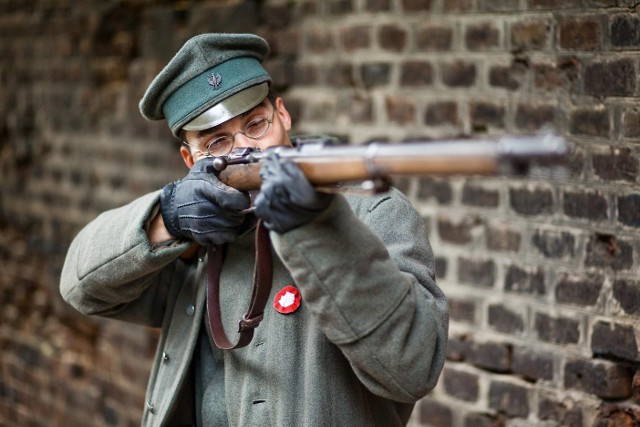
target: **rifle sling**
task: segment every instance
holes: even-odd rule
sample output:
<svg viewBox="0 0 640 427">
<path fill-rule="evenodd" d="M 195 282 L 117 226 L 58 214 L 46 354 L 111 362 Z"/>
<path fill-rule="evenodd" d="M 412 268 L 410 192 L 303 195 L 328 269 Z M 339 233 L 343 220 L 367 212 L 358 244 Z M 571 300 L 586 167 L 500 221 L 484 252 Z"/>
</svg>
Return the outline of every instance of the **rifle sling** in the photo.
<svg viewBox="0 0 640 427">
<path fill-rule="evenodd" d="M 270 294 L 273 273 L 272 268 L 272 255 L 269 235 L 261 220 L 259 220 L 256 227 L 255 242 L 255 260 L 253 286 L 251 300 L 248 310 L 239 322 L 239 337 L 236 343 L 232 343 L 225 333 L 222 321 L 220 302 L 220 276 L 224 259 L 223 249 L 208 247 L 207 286 L 207 310 L 211 335 L 217 347 L 223 350 L 227 350 L 244 347 L 250 343 L 253 337 L 254 330 L 263 318 L 264 309 Z"/>
</svg>

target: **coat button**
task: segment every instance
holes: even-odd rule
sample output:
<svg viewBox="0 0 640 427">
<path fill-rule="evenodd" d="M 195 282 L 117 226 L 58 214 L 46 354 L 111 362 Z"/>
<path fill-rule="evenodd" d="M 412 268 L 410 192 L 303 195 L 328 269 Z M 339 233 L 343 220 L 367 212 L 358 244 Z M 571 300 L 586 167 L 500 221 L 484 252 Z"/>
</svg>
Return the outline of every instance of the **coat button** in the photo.
<svg viewBox="0 0 640 427">
<path fill-rule="evenodd" d="M 169 361 L 170 357 L 169 356 L 166 352 L 163 352 L 162 355 L 162 359 L 165 361 Z"/>
<path fill-rule="evenodd" d="M 193 316 L 195 313 L 195 306 L 192 304 L 188 304 L 186 308 L 186 314 L 189 316 Z"/>
<path fill-rule="evenodd" d="M 155 409 L 153 404 L 147 401 L 148 402 L 145 402 L 147 408 L 150 413 L 153 414 L 155 413 Z"/>
</svg>

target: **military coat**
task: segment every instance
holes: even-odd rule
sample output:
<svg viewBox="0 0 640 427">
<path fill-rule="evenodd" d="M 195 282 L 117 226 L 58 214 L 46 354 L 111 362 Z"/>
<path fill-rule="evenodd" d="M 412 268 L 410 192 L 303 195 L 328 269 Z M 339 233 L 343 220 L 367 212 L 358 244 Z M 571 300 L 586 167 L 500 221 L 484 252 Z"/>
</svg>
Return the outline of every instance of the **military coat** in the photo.
<svg viewBox="0 0 640 427">
<path fill-rule="evenodd" d="M 435 263 L 422 218 L 398 190 L 375 196 L 338 196 L 327 210 L 310 223 L 283 234 L 271 233 L 274 256 L 274 276 L 270 299 L 264 318 L 249 346 L 227 352 L 209 346 L 206 311 L 206 257 L 180 258 L 190 243 L 178 241 L 159 247 L 151 247 L 146 234 L 149 219 L 158 211 L 159 192 L 151 193 L 119 208 L 104 213 L 86 226 L 72 242 L 61 276 L 61 293 L 65 300 L 82 312 L 162 328 L 148 384 L 142 426 L 170 426 L 198 421 L 205 425 L 262 426 L 331 426 L 389 426 L 406 424 L 415 403 L 435 386 L 445 359 L 448 322 L 446 298 L 435 283 Z M 237 332 L 237 322 L 249 305 L 254 257 L 253 233 L 246 234 L 227 247 L 220 281 L 223 323 L 230 338 Z M 293 313 L 283 314 L 274 309 L 276 293 L 290 284 L 301 292 L 301 304 Z M 206 378 L 194 378 L 193 372 L 207 373 Z"/>
</svg>

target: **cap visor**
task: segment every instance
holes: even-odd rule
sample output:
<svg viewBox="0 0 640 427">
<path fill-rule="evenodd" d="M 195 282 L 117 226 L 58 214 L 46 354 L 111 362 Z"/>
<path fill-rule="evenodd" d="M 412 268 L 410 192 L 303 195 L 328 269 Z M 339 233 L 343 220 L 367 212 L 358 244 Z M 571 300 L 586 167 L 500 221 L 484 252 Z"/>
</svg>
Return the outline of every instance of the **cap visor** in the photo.
<svg viewBox="0 0 640 427">
<path fill-rule="evenodd" d="M 265 82 L 258 85 L 247 88 L 225 99 L 207 110 L 184 126 L 183 129 L 189 131 L 198 131 L 211 128 L 223 123 L 245 112 L 261 103 L 267 97 L 269 90 L 269 84 Z"/>
</svg>

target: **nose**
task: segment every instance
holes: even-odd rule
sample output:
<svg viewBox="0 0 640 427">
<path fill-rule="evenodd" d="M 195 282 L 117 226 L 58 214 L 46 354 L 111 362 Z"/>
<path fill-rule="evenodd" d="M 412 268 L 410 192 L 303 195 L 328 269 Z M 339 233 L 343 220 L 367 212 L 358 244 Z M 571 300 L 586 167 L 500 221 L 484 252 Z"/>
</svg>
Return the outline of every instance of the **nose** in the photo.
<svg viewBox="0 0 640 427">
<path fill-rule="evenodd" d="M 256 140 L 248 137 L 242 131 L 238 131 L 233 134 L 233 148 L 261 148 L 260 140 Z"/>
<path fill-rule="evenodd" d="M 234 136 L 234 148 L 257 148 L 263 151 L 268 148 L 276 146 L 281 145 L 278 141 L 268 138 L 252 139 L 248 137 L 242 132 L 238 131 Z"/>
</svg>

